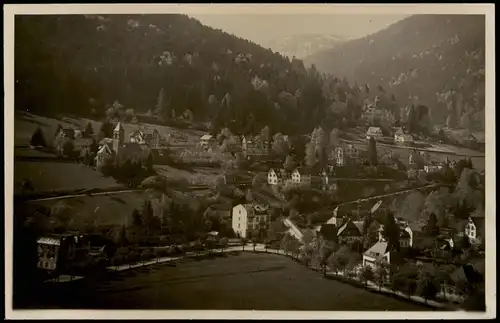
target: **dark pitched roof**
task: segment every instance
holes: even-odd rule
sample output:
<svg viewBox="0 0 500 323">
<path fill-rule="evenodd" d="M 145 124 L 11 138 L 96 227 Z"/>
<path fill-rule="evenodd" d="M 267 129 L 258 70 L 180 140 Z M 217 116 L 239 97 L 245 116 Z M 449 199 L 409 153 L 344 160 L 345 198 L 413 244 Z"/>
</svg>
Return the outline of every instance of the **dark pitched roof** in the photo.
<svg viewBox="0 0 500 323">
<path fill-rule="evenodd" d="M 359 230 L 359 228 L 353 221 L 349 220 L 339 228 L 337 236 L 360 236 L 362 235 L 362 231 Z"/>
<path fill-rule="evenodd" d="M 307 175 L 312 175 L 314 172 L 313 168 L 307 167 L 298 167 L 294 170 L 297 170 L 302 176 L 302 174 Z"/>
</svg>

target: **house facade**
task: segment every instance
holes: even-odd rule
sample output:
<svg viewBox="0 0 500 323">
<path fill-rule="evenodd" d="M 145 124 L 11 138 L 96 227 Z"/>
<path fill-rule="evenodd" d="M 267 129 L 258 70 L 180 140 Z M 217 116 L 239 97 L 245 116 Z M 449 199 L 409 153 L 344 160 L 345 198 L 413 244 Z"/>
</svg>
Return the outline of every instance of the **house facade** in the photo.
<svg viewBox="0 0 500 323">
<path fill-rule="evenodd" d="M 335 164 L 338 166 L 343 166 L 347 164 L 346 156 L 345 156 L 343 147 L 336 147 L 334 151 L 334 156 Z"/>
<path fill-rule="evenodd" d="M 115 157 L 121 146 L 123 146 L 125 137 L 124 132 L 124 127 L 119 122 L 115 128 L 114 127 L 113 134 L 113 138 L 105 138 L 99 143 L 99 147 L 97 153 L 95 157 L 95 163 L 97 167 L 101 167 L 105 162 L 106 158 Z"/>
<path fill-rule="evenodd" d="M 319 188 L 323 190 L 324 191 L 334 191 L 338 189 L 337 183 L 332 175 L 332 170 L 326 170 L 324 169 L 320 174 L 318 180 L 317 180 Z"/>
<path fill-rule="evenodd" d="M 375 139 L 377 139 L 383 137 L 383 133 L 380 127 L 369 127 L 366 134 L 366 139 L 369 139 L 373 137 Z"/>
<path fill-rule="evenodd" d="M 199 145 L 204 148 L 211 148 L 215 145 L 216 141 L 216 140 L 213 136 L 209 134 L 205 134 L 200 138 Z"/>
<path fill-rule="evenodd" d="M 130 134 L 130 142 L 132 143 L 136 143 L 142 145 L 146 145 L 150 148 L 156 149 L 161 147 L 161 136 L 157 130 L 155 129 L 151 131 L 138 129 Z"/>
<path fill-rule="evenodd" d="M 53 235 L 41 237 L 37 240 L 37 250 L 38 258 L 37 267 L 50 272 L 62 271 L 70 265 L 71 261 L 75 259 L 78 241 L 79 237 L 77 235 L 67 234 L 63 234 L 59 235 Z"/>
<path fill-rule="evenodd" d="M 355 164 L 359 160 L 360 154 L 358 149 L 351 144 L 347 144 L 349 145 L 342 145 L 338 147 L 335 148 L 334 152 L 335 164 L 338 166 L 344 166 L 350 164 Z"/>
<path fill-rule="evenodd" d="M 473 244 L 479 244 L 483 241 L 484 237 L 484 233 L 485 227 L 484 218 L 480 217 L 475 217 L 469 216 L 468 221 L 468 222 L 465 226 L 464 234 L 468 237 L 470 243 Z"/>
<path fill-rule="evenodd" d="M 292 183 L 297 184 L 306 185 L 310 185 L 311 183 L 311 172 L 309 169 L 303 168 L 297 168 L 291 173 Z"/>
<path fill-rule="evenodd" d="M 268 212 L 268 208 L 269 207 L 255 204 L 239 204 L 233 208 L 232 213 L 232 228 L 236 235 L 242 238 L 250 238 L 253 231 L 260 229 L 263 225 L 265 229 L 269 224 L 271 218 Z"/>
<path fill-rule="evenodd" d="M 268 171 L 268 184 L 271 185 L 282 185 L 286 176 L 285 171 L 282 169 L 273 169 L 273 168 Z"/>
<path fill-rule="evenodd" d="M 105 143 L 99 148 L 99 149 L 95 157 L 95 164 L 97 168 L 104 166 L 106 162 L 106 160 L 113 157 L 113 153 L 112 149 L 109 144 Z"/>
<path fill-rule="evenodd" d="M 440 165 L 434 165 L 430 164 L 432 165 L 424 165 L 424 171 L 427 173 L 435 173 L 440 171 L 443 167 Z"/>
</svg>

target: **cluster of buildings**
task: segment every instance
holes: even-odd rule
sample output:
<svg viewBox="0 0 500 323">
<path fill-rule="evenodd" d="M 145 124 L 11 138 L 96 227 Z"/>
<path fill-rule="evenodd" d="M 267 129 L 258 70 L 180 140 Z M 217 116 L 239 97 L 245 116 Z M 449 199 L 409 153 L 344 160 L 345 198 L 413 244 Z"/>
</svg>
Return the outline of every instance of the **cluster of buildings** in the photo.
<svg viewBox="0 0 500 323">
<path fill-rule="evenodd" d="M 133 159 L 141 159 L 146 155 L 155 150 L 159 152 L 166 146 L 166 142 L 156 129 L 150 130 L 142 129 L 138 129 L 130 133 L 128 142 L 125 141 L 125 130 L 122 124 L 118 122 L 113 131 L 112 138 L 103 138 L 100 142 L 96 144 L 94 136 L 86 133 L 82 130 L 70 128 L 60 128 L 56 135 L 55 148 L 58 153 L 63 154 L 67 140 L 71 140 L 73 146 L 73 150 L 81 156 L 85 153 L 92 155 L 95 166 L 100 167 L 105 164 L 108 158 L 125 157 L 130 157 Z"/>
<path fill-rule="evenodd" d="M 243 154 L 247 159 L 254 158 L 265 157 L 269 155 L 270 146 L 270 142 L 266 140 L 262 140 L 261 136 L 242 136 L 240 143 L 238 143 L 240 149 Z M 213 136 L 209 134 L 206 134 L 201 137 L 199 142 L 199 146 L 208 151 L 213 150 L 217 145 L 217 139 Z"/>
<path fill-rule="evenodd" d="M 360 152 L 358 148 L 351 144 L 341 144 L 330 151 L 328 155 L 328 160 L 329 164 L 338 166 L 342 166 L 359 164 L 361 161 Z"/>
<path fill-rule="evenodd" d="M 129 157 L 135 160 L 143 161 L 145 155 L 149 155 L 154 150 L 161 150 L 166 144 L 164 140 L 156 129 L 152 130 L 147 130 L 139 129 L 132 132 L 129 138 L 129 142 L 125 142 L 125 131 L 122 124 L 118 123 L 114 129 L 112 138 L 105 138 L 100 141 L 98 145 L 98 149 L 95 158 L 95 165 L 99 167 L 103 166 L 108 158 L 123 157 Z"/>
<path fill-rule="evenodd" d="M 91 135 L 80 129 L 68 128 L 64 128 L 60 127 L 55 135 L 54 146 L 56 152 L 60 155 L 65 155 L 65 148 L 64 146 L 68 140 L 72 142 L 73 148 L 73 152 L 81 153 L 84 149 L 91 149 L 91 147 L 94 143 L 94 139 Z"/>
<path fill-rule="evenodd" d="M 394 143 L 398 144 L 399 145 L 406 145 L 414 143 L 414 137 L 409 133 L 402 128 L 400 127 L 395 129 L 394 136 Z M 370 127 L 369 127 L 366 133 L 366 139 L 374 138 L 376 140 L 384 137 L 383 131 L 382 131 L 381 127 L 376 127 L 372 126 Z"/>
<path fill-rule="evenodd" d="M 57 275 L 69 271 L 76 263 L 91 259 L 106 259 L 105 244 L 99 245 L 92 243 L 89 236 L 79 234 L 75 232 L 70 232 L 61 234 L 53 234 L 42 236 L 37 239 L 37 252 L 38 258 L 37 263 L 37 267 L 49 274 Z"/>
<path fill-rule="evenodd" d="M 271 168 L 268 172 L 267 179 L 268 184 L 272 186 L 286 186 L 291 185 L 310 186 L 325 190 L 333 190 L 337 189 L 337 184 L 333 176 L 334 170 L 332 165 L 328 169 L 324 169 L 317 173 L 312 168 L 302 167 L 297 167 L 291 172 L 284 169 Z"/>
</svg>

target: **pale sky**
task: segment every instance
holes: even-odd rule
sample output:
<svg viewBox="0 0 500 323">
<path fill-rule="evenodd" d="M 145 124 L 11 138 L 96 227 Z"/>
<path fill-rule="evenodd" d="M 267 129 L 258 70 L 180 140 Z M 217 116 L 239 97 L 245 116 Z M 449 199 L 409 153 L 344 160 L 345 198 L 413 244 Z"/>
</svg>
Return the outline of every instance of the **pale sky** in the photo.
<svg viewBox="0 0 500 323">
<path fill-rule="evenodd" d="M 332 34 L 347 37 L 357 38 L 374 33 L 384 28 L 397 21 L 405 18 L 409 16 L 400 14 L 384 15 L 380 14 L 376 15 L 356 15 L 352 14 L 334 15 L 320 15 L 306 14 L 300 15 L 294 14 L 269 14 L 265 15 L 249 14 L 233 14 L 229 15 L 213 14 L 191 14 L 190 16 L 198 20 L 203 24 L 214 28 L 221 29 L 236 36 L 248 39 L 258 44 L 266 46 L 267 42 L 275 38 L 299 34 Z"/>
</svg>

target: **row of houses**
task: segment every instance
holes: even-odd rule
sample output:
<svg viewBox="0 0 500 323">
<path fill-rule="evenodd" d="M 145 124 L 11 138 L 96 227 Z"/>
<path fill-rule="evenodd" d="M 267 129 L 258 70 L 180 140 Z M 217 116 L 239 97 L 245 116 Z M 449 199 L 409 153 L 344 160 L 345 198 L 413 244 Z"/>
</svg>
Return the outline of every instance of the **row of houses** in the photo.
<svg viewBox="0 0 500 323">
<path fill-rule="evenodd" d="M 342 144 L 328 151 L 328 160 L 331 165 L 343 166 L 353 164 L 357 164 L 361 162 L 360 153 L 359 149 L 351 144 Z M 264 140 L 259 136 L 249 137 L 244 135 L 241 139 L 241 151 L 246 158 L 256 158 L 268 156 L 270 151 L 271 145 L 270 141 Z M 204 134 L 199 141 L 199 146 L 206 150 L 213 150 L 217 145 L 217 139 L 213 136 L 209 134 Z"/>
<path fill-rule="evenodd" d="M 389 246 L 384 236 L 384 225 L 376 220 L 371 221 L 368 228 L 364 228 L 364 221 L 355 221 L 349 215 L 340 213 L 338 207 L 333 210 L 333 215 L 325 224 L 326 226 L 330 225 L 336 228 L 333 232 L 337 241 L 341 244 L 362 243 L 365 231 L 376 231 L 378 237 L 377 242 L 369 248 L 363 254 L 363 265 L 373 265 L 380 260 L 384 260 L 390 263 L 391 252 L 393 255 L 395 250 L 390 250 Z M 471 245 L 478 245 L 484 242 L 485 230 L 484 213 L 477 211 L 469 216 L 467 220 L 455 220 L 451 215 L 451 221 L 456 223 L 455 234 L 453 230 L 445 229 L 441 229 L 437 239 L 441 249 L 445 249 L 454 248 L 458 238 L 466 237 Z M 411 248 L 416 247 L 425 236 L 425 230 L 427 223 L 421 220 L 417 221 L 411 221 L 401 218 L 395 218 L 396 223 L 399 227 L 399 244 L 400 248 Z M 372 207 L 370 213 L 373 215 L 380 209 L 381 200 Z M 330 232 L 322 225 L 316 228 L 317 231 L 323 231 Z"/>
<path fill-rule="evenodd" d="M 404 130 L 402 129 L 404 128 L 398 127 L 400 128 L 396 128 L 396 130 L 394 134 L 394 142 L 399 145 L 402 145 L 414 143 L 414 139 L 412 135 Z M 384 137 L 383 130 L 379 127 L 375 127 L 371 126 L 373 127 L 369 127 L 366 133 L 366 139 L 374 138 L 375 139 L 379 139 Z"/>
<path fill-rule="evenodd" d="M 100 141 L 98 145 L 98 150 L 95 157 L 95 165 L 98 167 L 104 166 L 108 158 L 131 158 L 135 160 L 141 160 L 153 151 L 161 152 L 166 145 L 165 139 L 160 136 L 159 132 L 155 129 L 150 131 L 141 129 L 136 130 L 131 133 L 129 138 L 129 142 L 125 142 L 125 131 L 122 124 L 118 123 L 114 129 L 112 138 L 105 138 Z"/>
<path fill-rule="evenodd" d="M 312 186 L 324 190 L 335 190 L 337 186 L 333 176 L 333 166 L 331 166 L 327 169 L 324 169 L 317 173 L 315 173 L 313 169 L 305 167 L 297 167 L 291 172 L 284 169 L 276 169 L 272 168 L 268 171 L 267 178 L 268 184 L 273 186 L 290 185 L 299 185 Z"/>
<path fill-rule="evenodd" d="M 241 150 L 243 154 L 246 158 L 251 158 L 267 156 L 269 153 L 270 146 L 270 142 L 266 140 L 262 140 L 259 136 L 249 137 L 251 136 L 242 136 L 241 141 Z M 206 150 L 213 149 L 217 146 L 217 139 L 213 136 L 209 134 L 206 134 L 201 137 L 198 145 Z"/>
<path fill-rule="evenodd" d="M 138 129 L 129 134 L 129 142 L 125 142 L 125 131 L 122 124 L 118 122 L 113 131 L 112 138 L 103 138 L 97 145 L 95 142 L 95 137 L 77 129 L 61 127 L 56 135 L 55 148 L 60 154 L 64 154 L 64 146 L 68 139 L 73 143 L 73 150 L 81 154 L 95 152 L 93 146 L 96 145 L 97 151 L 94 157 L 94 162 L 97 167 L 104 165 L 108 157 L 124 156 L 135 157 L 139 158 L 147 152 L 154 150 L 160 151 L 166 144 L 165 140 L 156 129 L 150 130 Z"/>
</svg>

